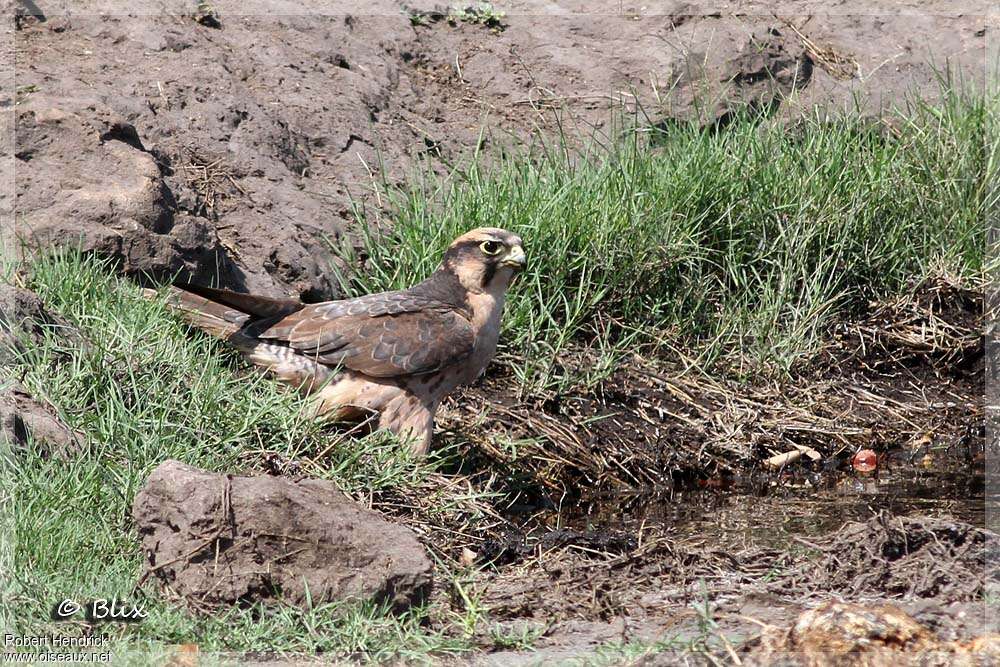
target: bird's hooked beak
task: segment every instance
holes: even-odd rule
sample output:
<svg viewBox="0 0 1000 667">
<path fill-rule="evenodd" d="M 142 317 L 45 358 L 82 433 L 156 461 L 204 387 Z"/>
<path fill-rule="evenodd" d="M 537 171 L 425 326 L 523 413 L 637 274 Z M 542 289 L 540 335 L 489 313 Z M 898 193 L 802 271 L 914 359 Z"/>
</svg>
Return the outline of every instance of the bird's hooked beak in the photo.
<svg viewBox="0 0 1000 667">
<path fill-rule="evenodd" d="M 500 263 L 501 265 L 511 267 L 521 271 L 526 265 L 526 256 L 521 245 L 516 245 L 511 248 L 506 256 Z"/>
</svg>

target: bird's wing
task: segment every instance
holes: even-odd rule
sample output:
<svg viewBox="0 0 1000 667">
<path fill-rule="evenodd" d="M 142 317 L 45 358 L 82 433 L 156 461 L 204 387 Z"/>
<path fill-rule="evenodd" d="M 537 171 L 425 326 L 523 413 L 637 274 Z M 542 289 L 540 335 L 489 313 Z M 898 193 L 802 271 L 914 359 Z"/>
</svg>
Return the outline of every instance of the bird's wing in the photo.
<svg viewBox="0 0 1000 667">
<path fill-rule="evenodd" d="M 261 338 L 283 341 L 302 354 L 325 364 L 337 364 L 373 377 L 390 377 L 431 372 L 465 359 L 472 352 L 475 337 L 471 323 L 459 312 L 447 304 L 401 291 L 368 295 L 355 299 L 311 305 L 282 319 L 257 335 Z"/>
</svg>

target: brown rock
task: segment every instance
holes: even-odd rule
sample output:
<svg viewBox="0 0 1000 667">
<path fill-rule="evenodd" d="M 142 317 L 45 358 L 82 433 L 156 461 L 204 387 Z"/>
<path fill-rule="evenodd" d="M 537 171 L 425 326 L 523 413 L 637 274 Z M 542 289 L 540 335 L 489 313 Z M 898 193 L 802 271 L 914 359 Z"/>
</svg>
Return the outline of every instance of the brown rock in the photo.
<svg viewBox="0 0 1000 667">
<path fill-rule="evenodd" d="M 0 386 L 0 442 L 5 442 L 16 447 L 25 447 L 30 441 L 40 446 L 45 454 L 61 457 L 81 450 L 81 438 L 72 430 L 64 424 L 51 406 L 32 397 L 24 387 L 16 382 Z"/>
<path fill-rule="evenodd" d="M 929 629 L 895 605 L 885 604 L 867 605 L 830 601 L 802 613 L 790 628 L 782 629 L 771 627 L 765 630 L 757 644 L 743 661 L 745 665 L 799 665 L 811 667 L 836 667 L 840 666 L 889 667 L 900 665 L 968 666 L 990 664 L 1000 655 L 1000 642 L 997 635 L 985 635 L 967 642 L 943 642 Z"/>
<path fill-rule="evenodd" d="M 171 460 L 158 465 L 134 500 L 133 512 L 146 556 L 144 577 L 155 576 L 173 592 L 198 603 L 246 604 L 261 600 L 279 599 L 305 605 L 308 596 L 313 604 L 344 599 L 387 601 L 397 611 L 424 600 L 432 584 L 432 564 L 412 530 L 389 522 L 345 497 L 332 482 L 317 480 L 294 481 L 277 476 L 241 477 L 211 473 Z"/>
<path fill-rule="evenodd" d="M 1000 634 L 990 633 L 973 639 L 967 642 L 958 645 L 957 650 L 961 652 L 985 656 L 995 660 L 1000 660 Z"/>
<path fill-rule="evenodd" d="M 928 646 L 934 642 L 932 634 L 918 622 L 894 605 L 883 605 L 868 607 L 851 603 L 829 602 L 807 611 L 801 615 L 791 630 L 791 642 L 801 650 L 812 650 L 843 654 L 878 646 L 901 649 L 917 649 Z"/>
<path fill-rule="evenodd" d="M 211 227 L 205 221 L 179 212 L 172 192 L 167 187 L 155 156 L 145 149 L 135 127 L 97 101 L 84 99 L 53 100 L 37 94 L 20 106 L 16 115 L 18 236 L 27 250 L 46 249 L 60 245 L 75 245 L 88 252 L 115 259 L 126 272 L 167 279 L 177 275 L 185 279 L 208 280 L 218 274 L 237 284 L 236 270 Z"/>
<path fill-rule="evenodd" d="M 46 331 L 53 333 L 75 346 L 84 347 L 88 345 L 79 331 L 62 318 L 46 309 L 41 299 L 33 291 L 0 282 L 0 349 L 7 351 L 21 350 L 26 341 L 36 345 L 41 344 Z"/>
</svg>

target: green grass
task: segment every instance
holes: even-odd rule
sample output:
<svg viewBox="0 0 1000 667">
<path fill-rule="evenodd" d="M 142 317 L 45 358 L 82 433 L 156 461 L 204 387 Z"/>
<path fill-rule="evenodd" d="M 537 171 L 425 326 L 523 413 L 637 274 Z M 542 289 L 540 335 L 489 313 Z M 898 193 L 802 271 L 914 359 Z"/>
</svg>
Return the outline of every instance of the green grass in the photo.
<svg viewBox="0 0 1000 667">
<path fill-rule="evenodd" d="M 686 126 L 627 133 L 610 148 L 595 148 L 584 158 L 570 159 L 564 144 L 477 161 L 442 178 L 425 175 L 408 189 L 388 189 L 396 221 L 390 236 L 369 235 L 363 239 L 364 270 L 342 280 L 354 292 L 404 287 L 432 272 L 450 239 L 471 227 L 495 224 L 525 237 L 531 267 L 516 281 L 504 327 L 504 355 L 526 392 L 594 381 L 630 352 L 683 359 L 707 369 L 753 373 L 787 371 L 814 351 L 830 322 L 928 275 L 943 272 L 975 280 L 985 271 L 985 218 L 998 199 L 988 180 L 996 174 L 996 151 L 986 149 L 985 132 L 996 101 L 952 93 L 939 105 L 916 104 L 892 119 L 896 135 L 857 119 L 807 120 L 788 130 L 751 117 L 716 133 Z M 349 494 L 411 492 L 435 474 L 442 460 L 413 461 L 395 441 L 379 437 L 339 442 L 301 415 L 299 396 L 247 371 L 226 346 L 192 332 L 100 262 L 68 252 L 33 261 L 29 287 L 86 334 L 91 349 L 68 348 L 55 336 L 2 364 L 36 396 L 51 401 L 70 425 L 83 433 L 87 451 L 64 462 L 33 450 L 5 454 L 3 502 L 16 510 L 6 517 L 0 563 L 6 573 L 2 610 L 7 627 L 26 634 L 79 633 L 78 626 L 50 622 L 49 609 L 58 600 L 117 596 L 131 600 L 142 560 L 130 513 L 131 501 L 153 467 L 170 457 L 210 470 L 259 471 L 269 457 L 301 462 L 305 474 L 334 480 Z M 396 618 L 377 608 L 326 604 L 302 611 L 277 604 L 202 618 L 153 596 L 139 597 L 150 617 L 140 624 L 108 627 L 118 651 L 136 664 L 165 644 L 198 643 L 205 652 L 323 653 L 326 657 L 415 660 L 467 651 L 487 610 L 455 580 L 466 610 L 449 617 L 444 627 L 429 624 L 426 608 Z M 440 522 L 467 510 L 457 498 L 430 498 Z M 499 634 L 497 645 L 529 646 L 534 637 Z M 587 373 L 573 367 L 581 349 L 591 351 Z"/>
<path fill-rule="evenodd" d="M 461 4 L 452 6 L 449 10 L 447 20 L 452 26 L 461 22 L 480 25 L 496 29 L 503 29 L 503 20 L 506 16 L 505 12 L 497 10 L 490 2 L 479 2 L 471 4 Z"/>
<path fill-rule="evenodd" d="M 724 366 L 743 375 L 787 372 L 814 351 L 834 318 L 860 311 L 870 299 L 897 292 L 926 276 L 944 272 L 959 278 L 978 278 L 983 272 L 987 211 L 998 199 L 988 186 L 997 172 L 997 152 L 986 148 L 989 114 L 996 114 L 997 99 L 948 91 L 940 104 L 916 102 L 878 122 L 848 115 L 833 119 L 814 116 L 787 128 L 760 117 L 746 117 L 717 132 L 679 123 L 662 130 L 629 130 L 609 148 L 596 148 L 583 158 L 574 157 L 563 141 L 486 160 L 474 160 L 442 177 L 423 172 L 404 188 L 385 187 L 392 209 L 389 234 L 369 233 L 362 241 L 363 270 L 342 281 L 350 294 L 405 287 L 431 273 L 450 240 L 473 226 L 500 226 L 524 237 L 530 265 L 518 281 L 505 316 L 502 349 L 516 357 L 513 367 L 526 394 L 595 380 L 630 351 L 681 358 L 710 372 Z M 597 365 L 582 375 L 565 371 L 570 351 L 582 347 L 596 351 Z M 359 261 L 353 248 L 338 248 L 348 260 Z"/>
</svg>

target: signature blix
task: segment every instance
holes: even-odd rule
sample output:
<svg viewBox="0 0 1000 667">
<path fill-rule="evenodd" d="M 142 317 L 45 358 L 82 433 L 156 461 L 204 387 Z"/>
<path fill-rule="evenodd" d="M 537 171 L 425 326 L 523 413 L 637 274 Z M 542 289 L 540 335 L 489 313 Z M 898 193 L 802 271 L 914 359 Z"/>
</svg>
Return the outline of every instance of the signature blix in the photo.
<svg viewBox="0 0 1000 667">
<path fill-rule="evenodd" d="M 51 615 L 52 619 L 57 621 L 68 620 L 77 616 L 82 609 L 85 620 L 90 623 L 111 622 L 138 622 L 146 618 L 148 614 L 141 605 L 130 603 L 112 596 L 112 598 L 97 598 L 82 604 L 70 598 L 63 599 L 53 607 Z"/>
</svg>

